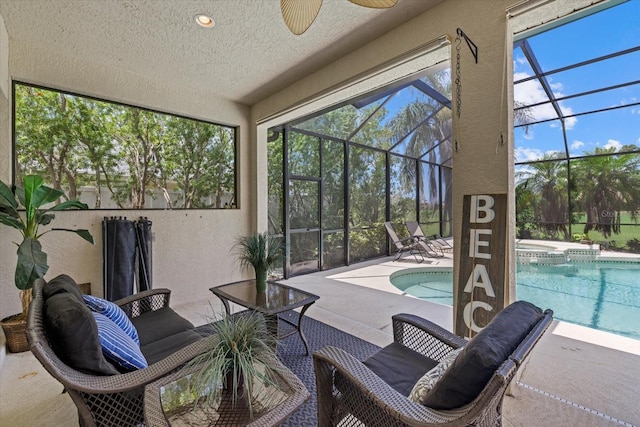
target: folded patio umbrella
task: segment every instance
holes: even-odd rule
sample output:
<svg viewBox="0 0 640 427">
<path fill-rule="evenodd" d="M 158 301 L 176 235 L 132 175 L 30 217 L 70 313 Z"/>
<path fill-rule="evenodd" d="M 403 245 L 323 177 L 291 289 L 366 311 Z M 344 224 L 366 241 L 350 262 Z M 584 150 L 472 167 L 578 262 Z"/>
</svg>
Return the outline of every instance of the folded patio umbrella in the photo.
<svg viewBox="0 0 640 427">
<path fill-rule="evenodd" d="M 139 292 L 151 289 L 152 287 L 152 237 L 151 228 L 152 222 L 146 217 L 141 217 L 135 223 L 138 265 L 137 283 Z"/>
<path fill-rule="evenodd" d="M 136 237 L 135 226 L 133 222 L 122 217 L 113 217 L 109 218 L 105 217 L 103 221 L 103 276 L 104 298 L 110 301 L 113 301 L 133 294 L 135 274 L 136 256 Z"/>
</svg>

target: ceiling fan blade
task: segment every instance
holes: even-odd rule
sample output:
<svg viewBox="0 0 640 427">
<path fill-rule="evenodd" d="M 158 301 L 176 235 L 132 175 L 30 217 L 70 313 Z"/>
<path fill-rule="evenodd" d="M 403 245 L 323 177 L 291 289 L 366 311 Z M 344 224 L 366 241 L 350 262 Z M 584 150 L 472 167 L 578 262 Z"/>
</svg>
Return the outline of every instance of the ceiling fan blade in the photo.
<svg viewBox="0 0 640 427">
<path fill-rule="evenodd" d="M 300 35 L 306 31 L 314 21 L 318 14 L 323 0 L 280 0 L 281 9 L 283 18 L 287 26 L 293 34 Z"/>
<path fill-rule="evenodd" d="M 396 5 L 398 0 L 349 0 L 350 2 L 360 6 L 371 8 L 377 8 L 379 9 L 392 7 Z"/>
</svg>

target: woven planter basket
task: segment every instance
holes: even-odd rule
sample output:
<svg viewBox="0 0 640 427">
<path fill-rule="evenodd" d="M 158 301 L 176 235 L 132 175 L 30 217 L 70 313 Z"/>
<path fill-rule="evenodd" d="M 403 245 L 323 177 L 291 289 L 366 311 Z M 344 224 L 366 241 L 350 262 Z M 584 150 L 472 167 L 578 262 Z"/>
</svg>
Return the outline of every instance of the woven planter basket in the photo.
<svg viewBox="0 0 640 427">
<path fill-rule="evenodd" d="M 2 328 L 4 332 L 8 351 L 14 353 L 24 352 L 29 350 L 29 346 L 26 334 L 26 320 L 16 320 L 15 318 L 21 315 L 18 314 L 6 318 L 1 321 Z"/>
<path fill-rule="evenodd" d="M 83 294 L 90 295 L 91 295 L 91 283 L 89 282 L 85 283 L 82 283 L 78 284 L 78 286 Z"/>
<path fill-rule="evenodd" d="M 26 335 L 26 320 L 15 320 L 20 315 L 18 314 L 6 318 L 1 321 L 2 328 L 5 336 L 8 351 L 12 353 L 17 353 L 24 352 L 29 350 L 29 346 Z M 91 282 L 78 284 L 78 286 L 83 294 L 91 295 Z"/>
</svg>

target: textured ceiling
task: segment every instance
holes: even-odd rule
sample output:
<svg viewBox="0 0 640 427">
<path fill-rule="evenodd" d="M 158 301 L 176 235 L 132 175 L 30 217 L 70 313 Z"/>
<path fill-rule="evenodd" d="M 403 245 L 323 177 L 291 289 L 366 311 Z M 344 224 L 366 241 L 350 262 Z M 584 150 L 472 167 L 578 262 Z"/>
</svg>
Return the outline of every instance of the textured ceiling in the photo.
<svg viewBox="0 0 640 427">
<path fill-rule="evenodd" d="M 118 68 L 155 80 L 169 79 L 179 86 L 197 87 L 231 100 L 251 105 L 276 92 L 432 7 L 442 0 L 400 0 L 395 7 L 383 10 L 370 9 L 355 5 L 346 0 L 324 0 L 318 17 L 307 32 L 299 36 L 292 35 L 281 18 L 279 0 L 2 0 L 0 6 L 10 39 L 37 46 L 69 57 L 79 57 L 86 61 Z M 214 29 L 203 29 L 195 25 L 194 18 L 197 13 L 209 14 L 217 22 Z"/>
</svg>

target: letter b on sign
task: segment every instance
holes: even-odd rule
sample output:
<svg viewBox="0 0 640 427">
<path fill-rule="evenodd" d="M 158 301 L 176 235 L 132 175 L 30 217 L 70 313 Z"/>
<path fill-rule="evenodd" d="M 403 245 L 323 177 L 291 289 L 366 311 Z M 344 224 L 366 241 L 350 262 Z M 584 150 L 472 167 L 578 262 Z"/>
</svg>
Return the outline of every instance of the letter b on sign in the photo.
<svg viewBox="0 0 640 427">
<path fill-rule="evenodd" d="M 489 195 L 471 195 L 470 218 L 470 223 L 488 223 L 492 221 L 495 217 L 495 213 L 493 209 L 495 201 L 493 197 Z"/>
</svg>

